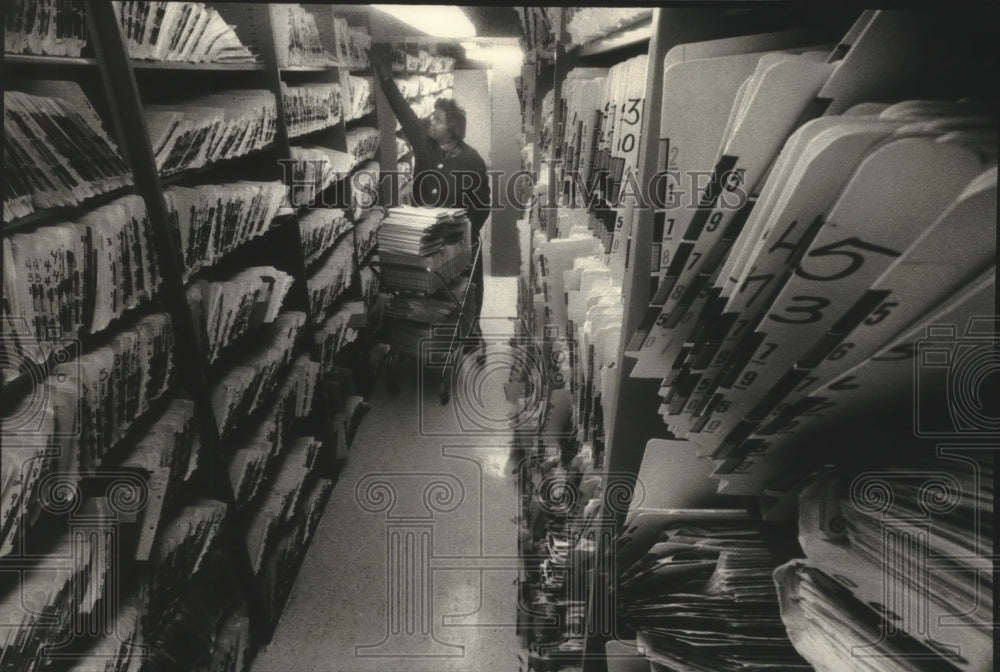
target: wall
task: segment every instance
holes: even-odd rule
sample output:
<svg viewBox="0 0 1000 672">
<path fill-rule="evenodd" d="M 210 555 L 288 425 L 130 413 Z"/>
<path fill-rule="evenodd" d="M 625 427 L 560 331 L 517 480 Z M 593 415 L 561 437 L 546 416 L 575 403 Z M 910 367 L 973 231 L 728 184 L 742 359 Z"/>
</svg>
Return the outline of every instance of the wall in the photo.
<svg viewBox="0 0 1000 672">
<path fill-rule="evenodd" d="M 521 76 L 521 65 L 494 67 L 490 72 L 490 97 L 492 104 L 492 147 L 490 169 L 503 171 L 504 175 L 512 175 L 521 168 L 521 113 L 519 100 L 515 86 L 515 78 Z M 492 218 L 491 244 L 492 276 L 517 276 L 519 271 L 519 252 L 516 225 L 520 213 L 506 201 L 506 180 L 501 176 L 498 202 L 502 206 L 494 211 Z"/>
<path fill-rule="evenodd" d="M 490 130 L 492 125 L 492 113 L 488 83 L 488 75 L 486 70 L 455 70 L 454 97 L 457 103 L 465 109 L 467 122 L 466 136 L 465 141 L 482 156 L 488 168 L 492 166 L 492 135 Z M 484 273 L 491 274 L 490 253 L 491 216 L 484 225 L 482 234 Z"/>
</svg>

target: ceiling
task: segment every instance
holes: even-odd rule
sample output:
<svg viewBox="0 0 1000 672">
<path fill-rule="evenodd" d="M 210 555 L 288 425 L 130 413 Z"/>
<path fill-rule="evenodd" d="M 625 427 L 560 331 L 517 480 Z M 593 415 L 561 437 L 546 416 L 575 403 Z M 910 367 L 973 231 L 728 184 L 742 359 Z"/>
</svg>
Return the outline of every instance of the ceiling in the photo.
<svg viewBox="0 0 1000 672">
<path fill-rule="evenodd" d="M 460 6 L 476 28 L 478 37 L 520 37 L 522 33 L 520 22 L 514 9 L 510 6 Z"/>
</svg>

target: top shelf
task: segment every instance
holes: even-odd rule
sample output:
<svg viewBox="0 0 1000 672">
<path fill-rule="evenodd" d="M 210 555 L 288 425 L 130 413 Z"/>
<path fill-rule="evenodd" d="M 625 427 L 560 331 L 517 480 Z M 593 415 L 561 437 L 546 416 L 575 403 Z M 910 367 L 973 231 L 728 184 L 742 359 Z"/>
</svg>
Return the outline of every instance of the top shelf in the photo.
<svg viewBox="0 0 1000 672">
<path fill-rule="evenodd" d="M 321 66 L 320 65 L 314 66 L 298 65 L 300 66 L 287 66 L 279 68 L 280 73 L 318 73 L 335 71 L 343 67 L 334 63 L 329 65 Z"/>
<path fill-rule="evenodd" d="M 230 64 L 208 63 L 198 63 L 175 61 L 136 60 L 131 60 L 133 69 L 150 71 L 163 70 L 218 72 L 234 71 L 249 72 L 256 72 L 265 70 L 265 65 L 261 63 L 234 63 Z"/>
<path fill-rule="evenodd" d="M 95 58 L 72 57 L 56 56 L 49 56 L 29 54 L 22 54 L 4 53 L 3 58 L 4 65 L 52 66 L 66 66 L 71 67 L 92 66 L 96 66 L 97 62 Z"/>
<path fill-rule="evenodd" d="M 649 41 L 652 35 L 652 22 L 650 17 L 646 17 L 639 22 L 618 30 L 605 37 L 594 40 L 583 45 L 579 45 L 573 49 L 578 57 L 585 57 L 598 55 L 643 43 Z"/>
<path fill-rule="evenodd" d="M 265 66 L 261 63 L 237 63 L 229 64 L 170 61 L 136 60 L 132 58 L 131 63 L 134 70 L 152 71 L 165 70 L 197 71 L 212 72 L 239 71 L 255 72 L 264 70 Z M 5 65 L 58 67 L 93 67 L 97 65 L 96 58 L 50 56 L 26 54 L 4 54 L 3 59 Z"/>
</svg>

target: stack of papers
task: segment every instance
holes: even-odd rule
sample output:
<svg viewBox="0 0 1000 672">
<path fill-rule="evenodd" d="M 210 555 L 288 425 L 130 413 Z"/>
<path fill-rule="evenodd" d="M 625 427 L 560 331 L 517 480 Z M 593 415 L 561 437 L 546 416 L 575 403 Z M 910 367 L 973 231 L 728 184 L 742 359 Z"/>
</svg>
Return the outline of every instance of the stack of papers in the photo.
<svg viewBox="0 0 1000 672">
<path fill-rule="evenodd" d="M 428 325 L 437 324 L 456 314 L 458 309 L 451 296 L 442 292 L 432 296 L 422 296 L 406 293 L 393 294 L 388 300 L 386 307 L 386 317 L 401 319 Z M 469 282 L 469 278 L 461 277 L 449 288 L 455 296 L 462 297 L 466 293 Z M 427 333 L 423 333 L 423 337 L 427 338 Z"/>
<path fill-rule="evenodd" d="M 647 657 L 671 669 L 702 672 L 753 669 L 763 665 L 782 670 L 810 670 L 809 665 L 799 657 L 787 636 L 780 615 L 772 574 L 775 565 L 764 543 L 743 512 L 735 511 L 662 510 L 630 513 L 634 527 L 626 523 L 627 534 L 619 542 L 619 559 L 625 567 L 621 574 L 618 595 L 625 620 L 638 631 L 637 639 Z"/>
<path fill-rule="evenodd" d="M 443 248 L 445 244 L 461 241 L 468 224 L 464 209 L 401 206 L 388 210 L 379 232 L 378 245 L 380 251 L 421 256 L 429 255 Z"/>
</svg>

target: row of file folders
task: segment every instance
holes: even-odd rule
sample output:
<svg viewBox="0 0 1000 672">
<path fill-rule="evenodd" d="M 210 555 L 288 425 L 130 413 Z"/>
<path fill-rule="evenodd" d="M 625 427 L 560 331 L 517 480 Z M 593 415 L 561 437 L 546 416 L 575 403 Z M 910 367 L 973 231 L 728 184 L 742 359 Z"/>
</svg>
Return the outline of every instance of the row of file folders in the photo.
<svg viewBox="0 0 1000 672">
<path fill-rule="evenodd" d="M 661 379 L 662 415 L 673 436 L 686 439 L 701 457 L 712 458 L 727 494 L 752 494 L 780 473 L 782 458 L 807 430 L 819 430 L 881 402 L 907 397 L 914 384 L 914 358 L 926 345 L 929 326 L 950 325 L 950 346 L 983 338 L 977 317 L 992 314 L 995 268 L 996 180 L 996 109 L 973 101 L 904 100 L 894 103 L 869 102 L 894 98 L 900 73 L 881 72 L 863 55 L 900 18 L 889 13 L 865 12 L 852 30 L 853 42 L 835 50 L 812 44 L 799 33 L 759 35 L 683 45 L 668 52 L 664 64 L 659 168 L 684 176 L 700 171 L 712 177 L 705 189 L 675 194 L 654 217 L 654 263 L 650 307 L 627 349 L 637 358 L 631 376 Z M 917 418 L 925 434 L 962 428 L 940 426 L 940 419 Z M 922 367 L 921 376 L 941 376 L 933 367 Z"/>
<path fill-rule="evenodd" d="M 4 293 L 8 301 L 3 331 L 44 349 L 46 341 L 103 332 L 114 322 L 157 296 L 162 283 L 161 260 L 155 251 L 152 228 L 142 198 L 126 195 L 75 220 L 10 235 L 3 238 L 4 266 Z M 201 308 L 201 302 L 228 285 L 241 297 L 256 293 L 256 304 L 271 303 L 271 308 L 237 329 L 241 333 L 272 320 L 290 286 L 291 276 L 274 268 L 252 267 L 225 276 L 203 273 L 241 246 L 268 233 L 288 190 L 279 182 L 240 182 L 226 184 L 168 188 L 164 193 L 173 236 L 183 258 L 182 277 L 203 328 L 202 334 L 212 352 L 233 338 L 218 334 L 219 308 Z M 317 209 L 310 212 L 299 221 L 308 263 L 313 264 L 354 227 L 342 209 Z M 345 248 L 345 259 L 326 257 L 326 266 L 350 275 L 354 262 Z M 333 283 L 318 276 L 309 288 L 319 291 Z M 262 288 L 254 278 L 270 278 L 266 295 L 257 290 Z M 40 361 L 49 353 L 38 351 Z"/>
<path fill-rule="evenodd" d="M 92 198 L 127 188 L 133 183 L 130 172 L 115 142 L 110 138 L 82 89 L 74 82 L 52 80 L 32 83 L 31 92 L 4 91 L 6 148 L 5 178 L 3 189 L 5 222 L 13 222 L 39 210 L 76 206 Z M 144 112 L 157 167 L 163 176 L 198 168 L 275 146 L 277 127 L 276 97 L 267 90 L 229 90 L 168 105 L 145 105 Z M 351 77 L 351 107 L 345 107 L 337 84 L 283 88 L 283 103 L 290 118 L 290 135 L 300 135 L 336 124 L 343 115 L 352 120 L 372 111 L 370 79 Z M 375 129 L 351 129 L 348 134 L 349 153 L 356 158 L 343 164 L 326 157 L 332 169 L 345 176 L 360 160 L 373 156 L 377 140 Z"/>
</svg>

